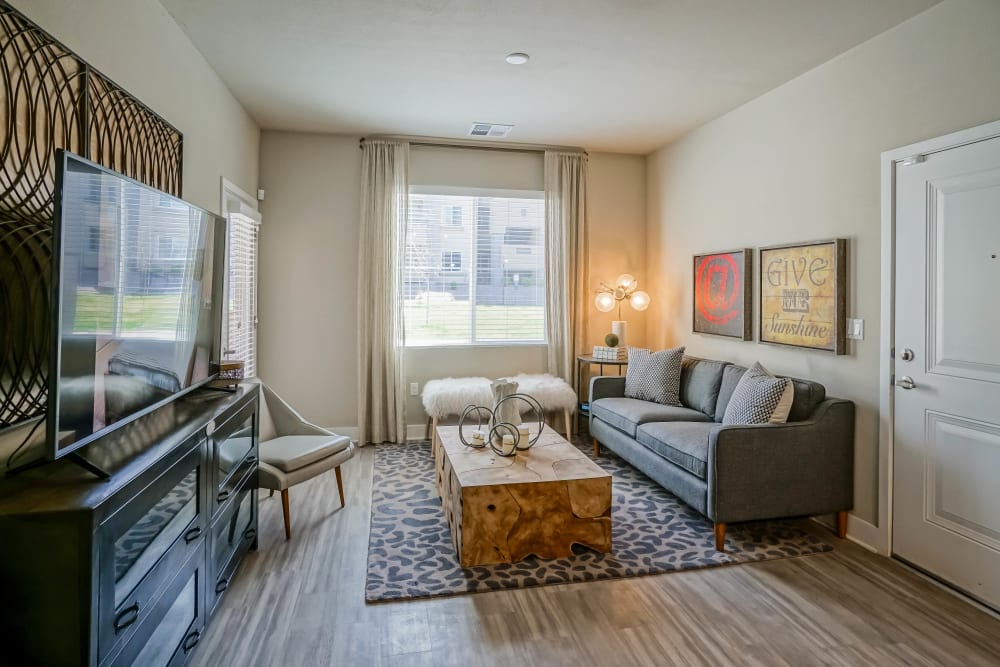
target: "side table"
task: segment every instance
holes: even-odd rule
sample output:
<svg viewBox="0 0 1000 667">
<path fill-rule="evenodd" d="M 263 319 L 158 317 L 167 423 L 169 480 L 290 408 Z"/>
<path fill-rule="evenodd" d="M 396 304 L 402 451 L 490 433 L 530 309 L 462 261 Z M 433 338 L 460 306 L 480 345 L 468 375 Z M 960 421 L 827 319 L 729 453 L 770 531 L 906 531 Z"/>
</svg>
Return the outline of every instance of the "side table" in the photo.
<svg viewBox="0 0 1000 667">
<path fill-rule="evenodd" d="M 582 397 L 578 406 L 578 412 L 579 418 L 589 418 L 589 404 L 590 400 L 589 393 L 589 382 L 586 389 L 584 389 L 582 375 L 584 366 L 598 365 L 600 374 L 604 375 L 604 366 L 612 366 L 617 368 L 617 375 L 622 375 L 624 367 L 628 365 L 628 360 L 613 361 L 598 359 L 590 355 L 582 354 L 576 356 L 576 372 L 577 386 L 578 394 Z"/>
</svg>

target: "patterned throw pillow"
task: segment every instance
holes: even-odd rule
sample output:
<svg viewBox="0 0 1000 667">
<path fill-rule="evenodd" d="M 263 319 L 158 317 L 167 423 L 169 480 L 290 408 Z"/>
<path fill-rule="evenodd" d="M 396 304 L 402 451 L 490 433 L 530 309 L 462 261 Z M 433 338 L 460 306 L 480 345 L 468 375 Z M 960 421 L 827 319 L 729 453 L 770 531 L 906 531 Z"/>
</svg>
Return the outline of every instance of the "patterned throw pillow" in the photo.
<svg viewBox="0 0 1000 667">
<path fill-rule="evenodd" d="M 723 425 L 749 425 L 769 423 L 791 382 L 786 378 L 775 378 L 757 362 L 746 371 L 734 390 L 723 418 Z"/>
<path fill-rule="evenodd" d="M 655 352 L 642 348 L 630 348 L 626 375 L 625 392 L 626 397 L 649 401 L 672 406 L 682 406 L 679 396 L 682 362 L 685 348 L 681 347 Z"/>
</svg>

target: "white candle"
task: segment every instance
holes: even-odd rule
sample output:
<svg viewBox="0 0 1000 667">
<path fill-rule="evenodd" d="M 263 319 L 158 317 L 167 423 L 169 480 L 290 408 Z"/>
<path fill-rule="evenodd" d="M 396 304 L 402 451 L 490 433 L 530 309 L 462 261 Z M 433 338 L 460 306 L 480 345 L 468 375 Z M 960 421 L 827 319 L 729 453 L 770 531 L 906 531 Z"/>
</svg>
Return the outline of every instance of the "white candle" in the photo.
<svg viewBox="0 0 1000 667">
<path fill-rule="evenodd" d="M 503 435 L 501 450 L 504 455 L 508 455 L 514 452 L 515 448 L 515 443 L 514 439 L 512 435 L 506 434 L 508 435 Z"/>
<path fill-rule="evenodd" d="M 472 432 L 472 441 L 474 445 L 481 446 L 485 443 L 486 434 L 484 430 L 476 430 Z"/>
<path fill-rule="evenodd" d="M 529 446 L 530 442 L 530 433 L 528 427 L 525 425 L 520 425 L 518 428 L 518 432 L 519 434 L 517 446 L 520 449 L 525 449 Z"/>
</svg>

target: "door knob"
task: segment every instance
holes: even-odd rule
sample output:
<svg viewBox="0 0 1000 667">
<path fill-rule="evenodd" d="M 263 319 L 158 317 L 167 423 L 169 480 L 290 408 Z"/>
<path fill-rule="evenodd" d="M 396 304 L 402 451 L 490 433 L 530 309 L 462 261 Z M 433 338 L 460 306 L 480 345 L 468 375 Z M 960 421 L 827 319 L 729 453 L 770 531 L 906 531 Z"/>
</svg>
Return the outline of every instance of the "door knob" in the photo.
<svg viewBox="0 0 1000 667">
<path fill-rule="evenodd" d="M 912 349 L 906 348 L 900 353 L 900 358 L 904 361 L 912 361 L 915 355 Z"/>
<path fill-rule="evenodd" d="M 897 380 L 896 385 L 904 389 L 910 390 L 915 388 L 916 384 L 912 378 L 908 376 L 902 376 Z"/>
</svg>

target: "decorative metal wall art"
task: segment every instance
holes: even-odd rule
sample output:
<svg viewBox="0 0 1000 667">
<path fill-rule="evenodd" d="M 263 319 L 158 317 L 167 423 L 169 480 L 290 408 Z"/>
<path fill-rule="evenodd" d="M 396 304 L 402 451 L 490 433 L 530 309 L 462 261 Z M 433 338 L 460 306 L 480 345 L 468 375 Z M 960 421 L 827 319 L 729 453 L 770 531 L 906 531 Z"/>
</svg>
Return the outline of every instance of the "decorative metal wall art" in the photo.
<svg viewBox="0 0 1000 667">
<path fill-rule="evenodd" d="M 182 168 L 182 133 L 5 2 L 0 2 L 0 214 L 0 429 L 45 413 L 51 309 L 50 265 L 55 193 L 56 148 L 64 148 L 175 196 L 181 196 Z"/>
</svg>

